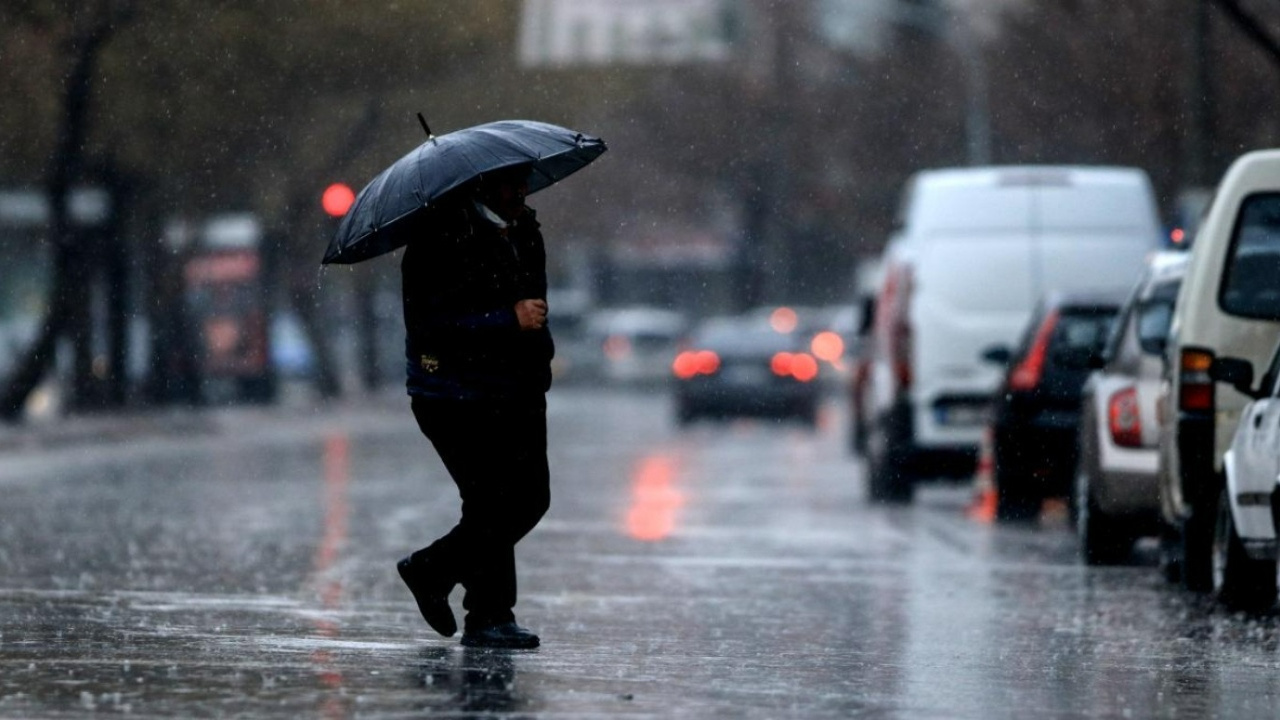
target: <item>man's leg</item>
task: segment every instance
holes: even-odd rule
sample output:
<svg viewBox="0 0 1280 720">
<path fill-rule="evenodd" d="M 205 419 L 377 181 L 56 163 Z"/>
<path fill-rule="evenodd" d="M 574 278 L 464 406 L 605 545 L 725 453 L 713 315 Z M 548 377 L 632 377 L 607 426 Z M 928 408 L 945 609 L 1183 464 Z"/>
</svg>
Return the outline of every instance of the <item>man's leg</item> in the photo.
<svg viewBox="0 0 1280 720">
<path fill-rule="evenodd" d="M 515 543 L 533 528 L 548 508 L 549 484 L 546 456 L 545 406 L 542 402 L 521 404 L 416 399 L 413 408 L 424 433 L 430 438 L 459 489 L 462 500 L 462 517 L 453 530 L 419 553 L 446 572 L 454 573 L 467 590 L 464 600 L 468 630 L 514 621 L 512 610 L 516 601 Z"/>
</svg>

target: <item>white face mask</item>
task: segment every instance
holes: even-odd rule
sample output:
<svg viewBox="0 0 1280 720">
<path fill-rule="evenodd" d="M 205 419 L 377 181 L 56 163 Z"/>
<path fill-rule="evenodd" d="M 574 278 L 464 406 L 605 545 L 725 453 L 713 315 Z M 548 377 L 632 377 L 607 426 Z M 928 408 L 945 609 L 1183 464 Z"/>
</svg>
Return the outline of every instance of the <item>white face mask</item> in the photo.
<svg viewBox="0 0 1280 720">
<path fill-rule="evenodd" d="M 476 201 L 475 206 L 487 220 L 499 228 L 504 228 L 508 227 L 509 223 L 503 219 L 489 207 L 480 201 Z"/>
</svg>

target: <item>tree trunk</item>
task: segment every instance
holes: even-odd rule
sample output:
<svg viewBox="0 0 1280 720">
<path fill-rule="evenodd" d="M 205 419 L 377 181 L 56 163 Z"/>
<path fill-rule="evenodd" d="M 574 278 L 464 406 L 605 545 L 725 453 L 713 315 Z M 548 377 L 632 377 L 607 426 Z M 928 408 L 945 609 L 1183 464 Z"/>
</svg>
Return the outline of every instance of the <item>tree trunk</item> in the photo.
<svg viewBox="0 0 1280 720">
<path fill-rule="evenodd" d="M 89 127 L 89 107 L 97 61 L 102 46 L 114 30 L 112 19 L 104 18 L 81 36 L 74 36 L 69 43 L 73 63 L 64 80 L 61 125 L 58 145 L 50 167 L 47 194 L 51 207 L 50 242 L 54 249 L 54 273 L 48 313 L 39 337 L 23 358 L 0 396 L 0 418 L 11 421 L 21 419 L 28 398 L 51 368 L 55 357 L 57 340 L 66 330 L 69 319 L 78 308 L 73 303 L 79 294 L 76 284 L 79 248 L 75 242 L 69 208 L 69 197 L 72 184 L 79 178 L 85 163 L 84 149 Z"/>
</svg>

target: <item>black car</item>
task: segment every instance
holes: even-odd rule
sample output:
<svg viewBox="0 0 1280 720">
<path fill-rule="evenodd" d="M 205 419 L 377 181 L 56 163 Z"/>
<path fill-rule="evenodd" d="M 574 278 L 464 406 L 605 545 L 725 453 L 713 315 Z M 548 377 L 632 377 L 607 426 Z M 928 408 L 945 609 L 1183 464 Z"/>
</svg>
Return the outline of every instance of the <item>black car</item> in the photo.
<svg viewBox="0 0 1280 720">
<path fill-rule="evenodd" d="M 719 417 L 745 415 L 798 418 L 809 424 L 815 424 L 819 397 L 819 362 L 808 350 L 805 335 L 794 331 L 779 331 L 758 317 L 712 318 L 698 326 L 672 364 L 675 381 L 676 419 L 683 425 L 703 416 Z"/>
<path fill-rule="evenodd" d="M 986 352 L 986 359 L 1008 366 L 993 404 L 993 452 L 998 519 L 1027 519 L 1037 516 L 1044 499 L 1069 495 L 1075 464 L 1082 391 L 1090 371 L 1096 365 L 1123 300 L 1123 294 L 1057 295 L 1039 304 L 1016 351 L 996 347 Z"/>
</svg>

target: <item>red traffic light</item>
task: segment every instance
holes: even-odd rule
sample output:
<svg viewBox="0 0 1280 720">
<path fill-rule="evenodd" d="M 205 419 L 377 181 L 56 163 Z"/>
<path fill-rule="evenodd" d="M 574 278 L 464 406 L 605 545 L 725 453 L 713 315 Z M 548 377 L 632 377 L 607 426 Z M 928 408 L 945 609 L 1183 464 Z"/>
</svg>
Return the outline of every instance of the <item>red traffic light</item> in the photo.
<svg viewBox="0 0 1280 720">
<path fill-rule="evenodd" d="M 334 217 L 342 217 L 348 212 L 355 199 L 355 195 L 350 187 L 342 183 L 334 183 L 326 188 L 322 197 L 322 207 L 327 214 Z"/>
</svg>

